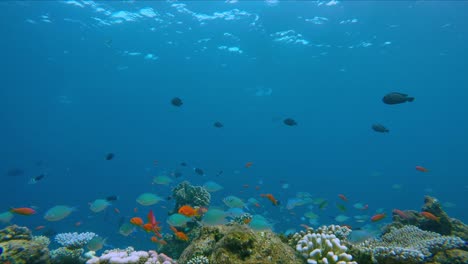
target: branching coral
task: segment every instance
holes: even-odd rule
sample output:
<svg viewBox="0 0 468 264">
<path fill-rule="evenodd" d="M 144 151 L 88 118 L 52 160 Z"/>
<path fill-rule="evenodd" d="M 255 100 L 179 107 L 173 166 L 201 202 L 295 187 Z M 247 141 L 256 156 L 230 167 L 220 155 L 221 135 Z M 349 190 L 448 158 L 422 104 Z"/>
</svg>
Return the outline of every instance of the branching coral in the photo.
<svg viewBox="0 0 468 264">
<path fill-rule="evenodd" d="M 345 253 L 348 249 L 346 246 L 342 245 L 339 239 L 335 235 L 331 234 L 323 234 L 313 233 L 311 234 L 307 234 L 300 240 L 298 242 L 296 246 L 296 250 L 302 254 L 303 256 L 307 258 L 307 263 L 312 264 L 316 264 L 321 263 L 326 264 L 331 263 L 346 264 L 358 264 L 352 260 L 352 255 Z"/>
<path fill-rule="evenodd" d="M 210 204 L 211 196 L 207 190 L 201 186 L 192 186 L 189 182 L 185 181 L 176 186 L 173 190 L 173 196 L 176 201 L 176 208 L 179 208 L 184 205 L 199 206 L 207 206 Z"/>
</svg>

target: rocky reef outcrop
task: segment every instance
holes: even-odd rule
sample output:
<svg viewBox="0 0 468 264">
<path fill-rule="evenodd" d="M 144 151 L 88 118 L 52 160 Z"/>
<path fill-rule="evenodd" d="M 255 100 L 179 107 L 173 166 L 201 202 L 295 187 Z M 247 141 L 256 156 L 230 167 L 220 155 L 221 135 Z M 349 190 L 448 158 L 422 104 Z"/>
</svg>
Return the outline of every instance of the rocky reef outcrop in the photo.
<svg viewBox="0 0 468 264">
<path fill-rule="evenodd" d="M 46 244 L 41 240 L 33 239 L 31 232 L 28 228 L 12 225 L 0 230 L 0 249 L 2 252 L 0 256 L 0 263 L 29 264 L 49 264 L 50 262 L 49 251 Z"/>
<path fill-rule="evenodd" d="M 197 257 L 199 258 L 208 259 L 209 263 L 225 264 L 252 263 L 260 264 L 273 263 L 303 264 L 304 260 L 291 247 L 284 243 L 271 231 L 257 232 L 245 226 L 235 224 L 231 226 L 224 225 L 209 227 L 202 227 L 200 231 L 200 235 L 187 247 L 179 258 L 178 263 L 187 263 Z"/>
</svg>

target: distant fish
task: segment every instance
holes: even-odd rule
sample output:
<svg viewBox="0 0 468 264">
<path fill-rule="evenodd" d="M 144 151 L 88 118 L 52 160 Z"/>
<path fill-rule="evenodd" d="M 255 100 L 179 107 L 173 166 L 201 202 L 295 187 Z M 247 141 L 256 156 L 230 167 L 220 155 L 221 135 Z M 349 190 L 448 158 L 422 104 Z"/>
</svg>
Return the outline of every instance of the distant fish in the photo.
<svg viewBox="0 0 468 264">
<path fill-rule="evenodd" d="M 373 124 L 372 127 L 373 130 L 380 133 L 387 133 L 390 131 L 387 128 L 380 124 Z"/>
<path fill-rule="evenodd" d="M 28 215 L 26 216 L 36 214 L 36 212 L 35 210 L 31 208 L 26 208 L 26 207 L 24 208 L 11 208 L 10 211 L 12 213 L 22 215 Z"/>
<path fill-rule="evenodd" d="M 348 200 L 346 196 L 342 194 L 339 194 L 338 197 L 342 200 L 346 202 L 348 202 Z"/>
<path fill-rule="evenodd" d="M 216 174 L 216 176 L 219 176 L 223 174 L 223 171 L 221 170 L 217 172 L 219 173 Z"/>
<path fill-rule="evenodd" d="M 440 222 L 440 217 L 438 217 L 429 212 L 424 211 L 420 213 L 421 215 L 427 219 L 438 222 Z"/>
<path fill-rule="evenodd" d="M 415 167 L 416 169 L 417 170 L 421 172 L 428 172 L 429 170 L 421 166 L 417 166 Z"/>
<path fill-rule="evenodd" d="M 185 167 L 187 166 L 187 163 L 186 162 L 182 162 L 181 161 L 180 166 Z"/>
<path fill-rule="evenodd" d="M 293 119 L 291 118 L 287 118 L 283 120 L 283 122 L 285 125 L 292 126 L 297 126 L 297 122 Z"/>
<path fill-rule="evenodd" d="M 383 213 L 379 214 L 377 214 L 371 217 L 371 221 L 374 222 L 380 221 L 381 220 L 385 218 L 387 216 Z"/>
<path fill-rule="evenodd" d="M 384 96 L 382 100 L 385 104 L 399 104 L 407 102 L 413 102 L 415 98 L 414 97 L 410 97 L 406 94 L 396 92 L 392 92 Z"/>
<path fill-rule="evenodd" d="M 117 195 L 110 195 L 112 196 L 108 196 L 104 199 L 107 200 L 109 202 L 117 201 L 119 198 Z"/>
<path fill-rule="evenodd" d="M 222 122 L 217 121 L 212 125 L 217 128 L 221 128 L 225 126 L 221 123 Z"/>
<path fill-rule="evenodd" d="M 41 180 L 45 177 L 45 174 L 41 174 L 41 175 L 31 178 L 28 183 L 30 184 L 34 184 Z"/>
<path fill-rule="evenodd" d="M 201 176 L 204 176 L 205 175 L 203 170 L 199 168 L 195 168 L 193 169 L 195 173 Z"/>
<path fill-rule="evenodd" d="M 253 162 L 247 162 L 245 165 L 246 168 L 250 168 L 253 164 Z"/>
<path fill-rule="evenodd" d="M 183 105 L 183 103 L 181 99 L 177 97 L 175 97 L 171 100 L 171 104 L 174 106 L 179 107 Z"/>
<path fill-rule="evenodd" d="M 112 160 L 115 156 L 115 154 L 113 153 L 108 153 L 105 158 L 107 160 Z"/>
</svg>

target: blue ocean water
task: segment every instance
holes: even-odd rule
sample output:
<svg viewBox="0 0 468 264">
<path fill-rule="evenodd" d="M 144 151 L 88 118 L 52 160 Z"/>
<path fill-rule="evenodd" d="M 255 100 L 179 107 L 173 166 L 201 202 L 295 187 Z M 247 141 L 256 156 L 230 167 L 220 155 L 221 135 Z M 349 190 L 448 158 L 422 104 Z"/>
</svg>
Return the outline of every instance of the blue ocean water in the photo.
<svg viewBox="0 0 468 264">
<path fill-rule="evenodd" d="M 38 213 L 31 216 L 16 215 L 10 223 L 34 228 L 42 225 L 57 232 L 92 231 L 104 237 L 114 246 L 152 247 L 147 234 L 139 232 L 127 237 L 118 234 L 119 225 L 134 216 L 145 217 L 150 208 L 163 224 L 163 232 L 171 232 L 165 220 L 174 207 L 173 199 L 148 207 L 139 206 L 135 200 L 140 193 L 153 192 L 165 198 L 171 194 L 171 188 L 185 179 L 198 186 L 211 179 L 225 187 L 222 191 L 212 194 L 212 205 L 222 207 L 224 196 L 235 195 L 245 200 L 252 197 L 260 201 L 261 207 L 248 209 L 274 223 L 276 233 L 310 223 L 302 216 L 310 210 L 318 215 L 317 224 L 332 224 L 340 213 L 351 218 L 343 224 L 355 226 L 372 225 L 376 228 L 390 221 L 392 208 L 420 210 L 425 194 L 437 197 L 451 217 L 467 221 L 468 108 L 467 35 L 467 2 L 269 1 L 147 1 L 100 1 L 1 2 L 0 119 L 0 168 L 2 183 L 1 213 L 13 207 L 35 207 Z M 324 211 L 308 204 L 288 210 L 285 206 L 299 192 L 308 192 L 312 197 L 327 199 L 329 205 Z M 70 216 L 60 222 L 48 222 L 42 217 L 48 208 L 62 204 L 78 208 Z M 395 105 L 384 105 L 381 97 L 390 92 L 403 92 L 415 97 L 414 102 Z M 102 213 L 89 211 L 89 202 L 115 194 L 120 198 Z M 151 185 L 154 176 L 179 171 L 184 175 L 168 186 Z M 382 222 L 355 222 L 355 215 L 371 215 L 384 211 L 389 216 Z M 272 193 L 282 204 L 276 207 L 259 194 Z M 391 132 L 383 134 L 370 129 L 375 122 L 385 125 Z M 370 206 L 366 213 L 356 209 L 352 205 L 359 202 Z M 177 108 L 170 103 L 173 97 L 180 97 L 184 104 Z M 283 123 L 284 118 L 293 118 L 299 125 L 290 127 Z M 27 183 L 40 174 L 46 175 L 34 185 Z M 347 212 L 339 212 L 335 203 L 346 205 Z M 8 172 L 16 168 L 25 172 L 12 176 Z M 203 168 L 205 176 L 195 174 L 193 168 Z M 213 127 L 215 120 L 224 123 L 223 129 Z M 430 170 L 425 173 L 416 170 L 414 166 L 422 166 Z M 115 159 L 105 160 L 106 153 L 115 153 Z M 349 202 L 339 200 L 338 194 L 344 194 Z"/>
</svg>

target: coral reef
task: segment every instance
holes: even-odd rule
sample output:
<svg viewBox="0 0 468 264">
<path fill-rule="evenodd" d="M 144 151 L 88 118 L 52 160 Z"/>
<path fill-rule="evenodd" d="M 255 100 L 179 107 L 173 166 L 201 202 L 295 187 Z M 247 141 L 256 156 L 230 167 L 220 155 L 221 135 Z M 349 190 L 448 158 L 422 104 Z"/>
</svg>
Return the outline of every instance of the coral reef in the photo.
<svg viewBox="0 0 468 264">
<path fill-rule="evenodd" d="M 175 199 L 176 203 L 175 208 L 175 212 L 179 208 L 184 205 L 189 205 L 193 207 L 197 206 L 202 207 L 210 205 L 211 195 L 207 190 L 201 186 L 195 186 L 191 185 L 188 181 L 184 181 L 179 184 L 172 190 L 173 194 L 173 198 Z"/>
<path fill-rule="evenodd" d="M 7 262 L 18 264 L 46 264 L 50 263 L 49 250 L 44 245 L 44 241 L 34 240 L 32 237 L 31 232 L 28 228 L 12 225 L 0 230 L 0 248 L 4 251 L 0 256 L 0 263 L 9 263 Z"/>
<path fill-rule="evenodd" d="M 187 262 L 187 264 L 209 264 L 209 259 L 205 256 L 196 256 L 194 257 Z"/>
<path fill-rule="evenodd" d="M 346 246 L 342 245 L 340 240 L 333 234 L 315 233 L 307 234 L 299 240 L 296 246 L 296 250 L 302 254 L 307 259 L 307 263 L 312 264 L 322 263 L 326 264 L 330 263 L 349 264 L 357 264 L 357 262 L 352 261 L 353 257 L 349 254 L 346 253 L 348 249 Z"/>
<path fill-rule="evenodd" d="M 406 217 L 403 217 L 395 213 L 393 216 L 393 223 L 388 226 L 389 231 L 393 227 L 399 228 L 405 225 L 413 225 L 423 230 L 430 231 L 445 235 L 457 236 L 464 240 L 468 240 L 468 226 L 456 219 L 449 217 L 442 207 L 440 203 L 435 197 L 425 196 L 424 200 L 424 204 L 421 211 L 430 213 L 439 219 L 437 221 L 425 218 L 419 212 L 411 210 L 402 211 Z"/>
<path fill-rule="evenodd" d="M 75 232 L 73 233 L 61 233 L 56 235 L 55 237 L 55 241 L 59 244 L 69 249 L 80 249 L 86 246 L 86 244 L 96 236 L 96 234 L 92 232 L 79 233 Z"/>
<path fill-rule="evenodd" d="M 463 247 L 465 243 L 460 237 L 444 236 L 434 232 L 424 231 L 415 226 L 408 225 L 398 229 L 394 228 L 389 232 L 385 234 L 379 239 L 374 239 L 368 240 L 356 246 L 351 248 L 351 252 L 356 259 L 360 264 L 369 263 L 389 264 L 398 263 L 406 263 L 410 264 L 417 263 L 421 263 L 428 260 L 432 255 L 446 250 Z"/>
<path fill-rule="evenodd" d="M 230 225 L 239 224 L 241 225 L 250 223 L 251 222 L 253 217 L 252 215 L 248 213 L 241 214 L 243 215 L 233 217 L 226 225 Z"/>
<path fill-rule="evenodd" d="M 48 247 L 50 243 L 50 239 L 48 237 L 44 236 L 34 236 L 32 237 L 32 241 L 33 241 L 40 244 L 42 247 L 47 248 L 48 248 Z"/>
<path fill-rule="evenodd" d="M 82 257 L 84 250 L 83 248 L 77 248 L 73 249 L 65 247 L 61 247 L 59 248 L 51 251 L 50 253 L 51 263 L 54 264 L 80 264 L 85 262 L 85 258 Z"/>
<path fill-rule="evenodd" d="M 346 241 L 352 230 L 345 226 L 334 225 L 330 225 L 328 226 L 322 225 L 324 226 L 321 226 L 316 229 L 309 227 L 304 231 L 304 230 L 297 232 L 292 235 L 288 236 L 288 243 L 291 247 L 296 248 L 297 244 L 305 235 L 310 234 L 318 234 L 335 235 L 341 242 Z"/>
<path fill-rule="evenodd" d="M 131 247 L 124 250 L 116 249 L 106 251 L 99 257 L 94 256 L 85 263 L 90 264 L 95 264 L 128 263 L 154 264 L 172 264 L 176 262 L 164 254 L 159 254 L 154 251 L 136 251 Z"/>
<path fill-rule="evenodd" d="M 193 241 L 190 246 L 186 248 L 179 259 L 179 263 L 186 263 L 196 256 L 205 256 L 209 261 L 209 263 L 226 264 L 249 263 L 263 264 L 264 263 L 277 263 L 300 264 L 304 263 L 301 257 L 297 255 L 293 249 L 286 244 L 282 243 L 280 239 L 273 233 L 269 231 L 261 232 L 256 232 L 244 225 L 236 225 L 230 226 L 221 225 L 210 227 L 202 227 L 198 238 Z"/>
</svg>

